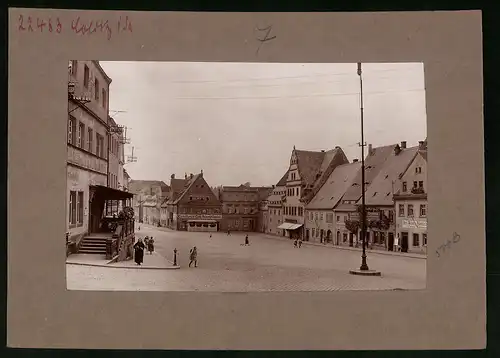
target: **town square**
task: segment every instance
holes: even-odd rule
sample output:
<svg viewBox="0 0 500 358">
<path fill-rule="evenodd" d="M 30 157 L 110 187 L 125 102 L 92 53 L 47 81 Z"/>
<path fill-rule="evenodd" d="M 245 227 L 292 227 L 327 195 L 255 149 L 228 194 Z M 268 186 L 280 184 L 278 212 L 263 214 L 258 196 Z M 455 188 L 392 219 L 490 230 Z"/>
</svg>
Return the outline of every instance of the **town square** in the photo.
<svg viewBox="0 0 500 358">
<path fill-rule="evenodd" d="M 210 67 L 205 64 L 145 64 L 71 60 L 68 67 L 67 194 L 66 268 L 67 288 L 71 290 L 256 292 L 285 291 L 402 290 L 424 289 L 426 285 L 427 231 L 427 143 L 422 65 L 418 64 L 367 64 L 365 80 L 364 64 L 328 64 L 314 69 L 282 64 L 267 65 L 221 64 Z M 174 79 L 179 74 L 197 73 L 190 79 Z M 329 116 L 335 111 L 341 113 L 332 125 Z M 242 117 L 248 112 L 254 113 L 246 119 L 232 114 L 239 109 Z M 339 92 L 320 92 L 337 84 Z M 308 126 L 304 120 L 308 113 L 315 113 Z M 230 78 L 209 77 L 213 71 Z M 280 111 L 289 117 L 280 119 Z M 363 80 L 369 84 L 364 91 Z"/>
</svg>

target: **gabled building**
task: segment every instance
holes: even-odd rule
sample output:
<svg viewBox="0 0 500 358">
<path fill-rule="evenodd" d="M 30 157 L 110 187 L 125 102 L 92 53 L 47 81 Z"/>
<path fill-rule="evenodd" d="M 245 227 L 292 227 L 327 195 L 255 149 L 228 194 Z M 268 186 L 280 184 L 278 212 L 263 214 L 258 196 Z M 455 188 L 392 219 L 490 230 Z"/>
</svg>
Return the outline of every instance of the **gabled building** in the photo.
<svg viewBox="0 0 500 358">
<path fill-rule="evenodd" d="M 393 196 L 396 190 L 397 182 L 402 174 L 415 157 L 418 150 L 417 146 L 407 148 L 406 142 L 402 141 L 400 145 L 395 145 L 394 149 L 383 164 L 380 170 L 366 190 L 365 200 L 366 208 L 369 213 L 367 220 L 368 231 L 366 237 L 367 241 L 371 247 L 387 250 L 392 244 L 396 230 L 395 221 Z M 361 198 L 356 204 L 361 205 Z"/>
<path fill-rule="evenodd" d="M 286 195 L 286 184 L 288 177 L 288 170 L 278 182 L 271 193 L 266 200 L 267 204 L 267 219 L 265 222 L 263 230 L 264 233 L 282 236 L 286 236 L 286 230 L 277 228 L 283 223 L 283 219 L 284 211 L 283 206 Z"/>
<path fill-rule="evenodd" d="M 361 167 L 361 163 L 357 159 L 352 163 L 339 165 L 333 171 L 306 207 L 306 218 L 305 222 L 306 232 L 306 241 L 317 241 L 321 243 L 332 242 L 339 245 L 342 237 L 334 219 L 334 209 L 338 204 L 351 185 Z M 345 241 L 347 241 L 347 236 L 345 236 Z"/>
<path fill-rule="evenodd" d="M 287 179 L 284 206 L 284 223 L 279 226 L 278 229 L 285 230 L 290 238 L 301 238 L 307 240 L 304 227 L 305 219 L 305 206 L 314 196 L 337 166 L 348 163 L 347 158 L 340 147 L 327 151 L 322 151 L 318 152 L 312 151 L 298 150 L 294 147 L 291 154 L 290 162 Z"/>
<path fill-rule="evenodd" d="M 180 187 L 181 181 L 172 176 L 171 180 L 172 190 L 172 197 L 167 203 L 167 226 L 175 230 L 186 231 L 218 231 L 222 218 L 222 207 L 221 203 L 217 198 L 211 188 L 205 180 L 202 171 L 196 175 L 190 174 L 189 177 L 185 174 L 184 185 L 182 189 Z"/>
<path fill-rule="evenodd" d="M 395 227 L 398 244 L 402 252 L 407 252 L 426 253 L 427 245 L 427 141 L 421 141 L 416 154 L 401 174 L 397 181 L 396 188 L 393 198 L 396 217 L 396 223 Z M 389 249 L 393 249 L 392 244 Z"/>
<path fill-rule="evenodd" d="M 361 187 L 362 179 L 362 174 L 359 169 L 351 185 L 346 191 L 339 204 L 334 209 L 334 219 L 338 234 L 342 239 L 339 245 L 356 246 L 360 243 L 359 236 L 359 223 L 358 208 L 357 204 L 362 195 Z M 368 152 L 365 158 L 365 193 L 375 178 L 380 172 L 385 162 L 394 152 L 396 145 L 390 145 L 373 148 L 372 144 L 368 144 Z"/>
</svg>

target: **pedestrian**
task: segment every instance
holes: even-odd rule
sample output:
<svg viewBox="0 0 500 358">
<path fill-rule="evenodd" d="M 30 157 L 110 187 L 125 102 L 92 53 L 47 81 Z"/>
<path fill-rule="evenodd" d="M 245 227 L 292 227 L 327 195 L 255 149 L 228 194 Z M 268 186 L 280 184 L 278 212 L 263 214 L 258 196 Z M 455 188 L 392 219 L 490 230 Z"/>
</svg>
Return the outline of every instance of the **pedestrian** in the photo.
<svg viewBox="0 0 500 358">
<path fill-rule="evenodd" d="M 294 240 L 294 248 L 297 248 L 297 244 L 298 244 L 297 240 Z"/>
<path fill-rule="evenodd" d="M 212 238 L 212 235 L 211 232 L 209 238 Z"/>
<path fill-rule="evenodd" d="M 194 267 L 197 267 L 197 249 L 195 245 L 190 251 L 190 257 L 189 268 L 194 262 Z"/>
<path fill-rule="evenodd" d="M 248 233 L 245 238 L 245 246 L 249 246 L 249 242 Z"/>
<path fill-rule="evenodd" d="M 144 256 L 144 252 L 145 246 L 141 238 L 139 238 L 137 242 L 134 245 L 134 258 L 137 265 L 141 265 L 143 262 Z"/>
<path fill-rule="evenodd" d="M 144 240 L 144 244 L 146 248 L 148 247 L 149 237 L 150 236 L 145 236 Z"/>
<path fill-rule="evenodd" d="M 302 244 L 302 240 L 301 238 L 298 242 L 298 247 L 301 248 Z"/>
<path fill-rule="evenodd" d="M 147 244 L 147 248 L 151 256 L 154 251 L 154 241 L 153 237 L 150 237 Z"/>
</svg>

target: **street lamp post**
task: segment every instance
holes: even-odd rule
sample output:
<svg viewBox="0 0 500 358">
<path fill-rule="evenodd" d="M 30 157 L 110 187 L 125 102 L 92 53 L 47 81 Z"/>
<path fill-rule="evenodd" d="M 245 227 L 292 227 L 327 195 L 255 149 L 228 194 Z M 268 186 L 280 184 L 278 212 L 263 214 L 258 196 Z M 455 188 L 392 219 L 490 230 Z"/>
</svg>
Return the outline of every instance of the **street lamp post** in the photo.
<svg viewBox="0 0 500 358">
<path fill-rule="evenodd" d="M 362 180 L 361 187 L 362 195 L 361 216 L 360 220 L 361 226 L 362 254 L 362 262 L 360 268 L 361 271 L 368 271 L 369 269 L 367 264 L 366 249 L 366 218 L 365 195 L 365 159 L 364 149 L 365 145 L 364 138 L 364 119 L 363 96 L 363 90 L 362 73 L 361 64 L 359 61 L 357 64 L 357 73 L 359 77 L 360 81 L 360 97 L 361 139 L 361 144 L 360 142 L 361 150 L 361 182 Z"/>
</svg>

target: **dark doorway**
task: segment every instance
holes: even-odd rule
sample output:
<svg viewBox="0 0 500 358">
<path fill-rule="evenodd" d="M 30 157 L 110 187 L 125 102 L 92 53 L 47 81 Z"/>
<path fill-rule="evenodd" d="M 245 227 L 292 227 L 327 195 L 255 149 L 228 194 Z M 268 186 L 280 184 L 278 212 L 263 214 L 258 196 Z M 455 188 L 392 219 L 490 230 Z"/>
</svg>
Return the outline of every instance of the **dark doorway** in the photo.
<svg viewBox="0 0 500 358">
<path fill-rule="evenodd" d="M 402 235 L 401 242 L 401 252 L 408 252 L 408 232 L 402 232 L 401 235 Z"/>
<path fill-rule="evenodd" d="M 336 236 L 336 245 L 340 245 L 340 231 L 337 231 Z"/>
<path fill-rule="evenodd" d="M 349 245 L 351 248 L 354 244 L 354 235 L 353 233 L 349 233 Z"/>
<path fill-rule="evenodd" d="M 388 236 L 388 251 L 394 251 L 394 233 L 389 233 Z"/>
<path fill-rule="evenodd" d="M 309 239 L 310 233 L 309 229 L 306 229 L 306 241 L 310 240 Z"/>
</svg>

